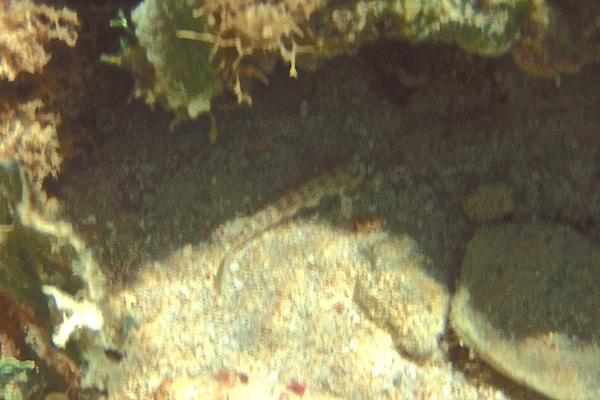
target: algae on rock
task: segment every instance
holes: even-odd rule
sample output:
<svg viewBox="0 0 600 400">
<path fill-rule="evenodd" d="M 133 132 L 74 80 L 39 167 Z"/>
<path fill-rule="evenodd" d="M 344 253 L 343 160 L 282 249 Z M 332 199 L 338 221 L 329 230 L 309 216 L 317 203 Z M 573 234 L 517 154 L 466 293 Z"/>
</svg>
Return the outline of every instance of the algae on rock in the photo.
<svg viewBox="0 0 600 400">
<path fill-rule="evenodd" d="M 176 1 L 147 0 L 143 2 L 132 11 L 131 18 L 135 26 L 135 33 L 138 43 L 125 48 L 120 56 L 114 58 L 115 62 L 132 69 L 136 79 L 135 96 L 143 98 L 151 107 L 158 103 L 182 116 L 193 118 L 210 109 L 211 99 L 220 92 L 221 83 L 213 65 L 212 45 L 203 42 L 184 40 L 177 37 L 177 31 L 183 29 L 202 31 L 206 29 L 208 17 L 194 18 L 192 12 L 198 3 L 194 0 Z"/>
<path fill-rule="evenodd" d="M 298 68 L 315 68 L 338 54 L 354 54 L 361 45 L 384 38 L 401 39 L 416 43 L 427 40 L 456 43 L 468 51 L 487 56 L 497 56 L 507 53 L 520 38 L 530 16 L 544 0 L 499 0 L 491 2 L 472 0 L 435 1 L 409 0 L 347 0 L 343 1 L 307 0 L 260 1 L 196 0 L 174 1 L 145 0 L 131 13 L 139 46 L 131 47 L 118 57 L 119 63 L 131 67 L 136 77 L 136 96 L 141 97 L 150 105 L 160 102 L 180 116 L 193 118 L 210 110 L 212 100 L 224 84 L 236 94 L 239 102 L 251 100 L 246 87 L 249 80 L 258 78 L 264 81 L 278 57 L 290 65 L 290 76 L 296 77 Z"/>
<path fill-rule="evenodd" d="M 35 386 L 30 380 L 30 374 L 36 369 L 35 362 L 28 360 L 20 361 L 12 357 L 8 357 L 4 358 L 0 358 L 0 398 L 8 400 L 20 400 L 29 398 L 34 391 L 31 387 Z"/>
</svg>

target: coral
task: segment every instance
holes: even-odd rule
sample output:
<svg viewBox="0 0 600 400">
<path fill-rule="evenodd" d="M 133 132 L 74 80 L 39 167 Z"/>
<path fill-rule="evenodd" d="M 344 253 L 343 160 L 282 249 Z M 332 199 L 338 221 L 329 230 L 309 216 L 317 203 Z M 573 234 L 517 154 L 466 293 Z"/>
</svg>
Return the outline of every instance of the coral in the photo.
<svg viewBox="0 0 600 400">
<path fill-rule="evenodd" d="M 266 82 L 276 60 L 280 58 L 289 64 L 289 74 L 293 77 L 297 76 L 299 68 L 314 68 L 338 54 L 353 54 L 360 46 L 384 37 L 419 42 L 426 40 L 456 43 L 467 50 L 485 56 L 497 56 L 507 53 L 522 37 L 523 30 L 532 14 L 544 0 L 445 1 L 399 0 L 350 0 L 346 1 L 300 0 L 263 1 L 259 0 L 189 0 L 181 2 L 169 1 L 145 0 L 131 13 L 140 47 L 129 48 L 115 58 L 120 64 L 131 67 L 137 79 L 137 96 L 144 97 L 149 104 L 164 102 L 168 108 L 181 114 L 183 109 L 192 118 L 210 109 L 211 99 L 219 92 L 221 81 L 234 92 L 240 102 L 252 103 L 247 87 L 250 80 L 258 78 Z"/>
<path fill-rule="evenodd" d="M 450 2 L 441 0 L 354 0 L 338 1 L 316 0 L 188 0 L 184 2 L 145 0 L 131 14 L 139 44 L 127 48 L 113 60 L 132 69 L 136 78 L 136 96 L 144 98 L 150 104 L 162 103 L 180 116 L 193 118 L 211 108 L 211 100 L 220 92 L 222 83 L 234 92 L 239 102 L 251 103 L 249 83 L 257 78 L 265 82 L 278 57 L 289 63 L 289 76 L 297 76 L 298 68 L 313 69 L 323 65 L 325 61 L 341 54 L 353 54 L 363 45 L 383 38 L 404 40 L 414 43 L 429 41 L 457 44 L 468 52 L 490 57 L 511 53 L 517 65 L 525 71 L 538 76 L 555 77 L 559 74 L 576 72 L 584 65 L 600 60 L 598 18 L 600 7 L 593 2 L 577 2 L 573 4 L 551 3 L 544 0 L 459 0 Z"/>
<path fill-rule="evenodd" d="M 58 151 L 59 147 L 58 135 L 56 130 L 59 120 L 55 114 L 43 111 L 44 104 L 38 99 L 14 106 L 16 107 L 0 111 L 0 160 L 9 160 L 13 158 L 27 170 L 36 189 L 41 189 L 43 179 L 49 175 L 56 176 L 59 170 L 62 159 Z"/>
<path fill-rule="evenodd" d="M 33 74 L 40 74 L 52 56 L 46 50 L 52 40 L 58 40 L 73 48 L 76 42 L 78 22 L 76 14 L 68 9 L 59 10 L 43 5 L 37 5 L 27 0 L 3 2 L 0 8 L 0 89 L 0 160 L 6 161 L 14 158 L 27 170 L 36 189 L 41 190 L 42 180 L 49 175 L 56 176 L 62 159 L 58 152 L 58 138 L 56 129 L 60 118 L 54 113 L 45 110 L 45 105 L 41 99 L 28 98 L 24 101 L 19 95 L 23 83 Z"/>
<path fill-rule="evenodd" d="M 98 332 L 102 327 L 104 323 L 104 319 L 102 313 L 96 305 L 84 300 L 77 300 L 72 296 L 53 286 L 45 284 L 42 288 L 43 292 L 54 299 L 57 309 L 63 313 L 63 321 L 58 327 L 52 338 L 54 344 L 59 347 L 64 348 L 67 342 L 75 332 L 83 328 L 87 328 Z"/>
<path fill-rule="evenodd" d="M 410 0 L 403 1 L 357 0 L 349 2 L 342 2 L 334 8 L 323 14 L 322 21 L 311 20 L 312 30 L 317 39 L 317 53 L 329 57 L 333 55 L 356 50 L 359 46 L 383 37 L 397 39 L 405 39 L 416 44 L 425 40 L 456 43 L 468 51 L 487 56 L 504 55 L 521 36 L 520 28 L 527 15 L 524 11 L 533 7 L 534 0 L 511 0 L 481 1 L 467 0 L 450 2 L 438 0 L 434 1 Z"/>
<path fill-rule="evenodd" d="M 278 53 L 291 64 L 290 75 L 296 76 L 295 55 L 302 47 L 298 45 L 304 35 L 301 26 L 306 24 L 312 12 L 324 4 L 326 0 L 306 1 L 258 2 L 253 0 L 200 2 L 196 0 L 168 1 L 146 0 L 134 9 L 131 15 L 138 43 L 125 47 L 119 56 L 103 56 L 106 61 L 124 66 L 132 70 L 136 79 L 135 96 L 143 98 L 151 106 L 159 103 L 174 111 L 180 116 L 193 118 L 210 110 L 212 99 L 221 91 L 223 82 L 235 92 L 239 102 L 251 102 L 251 98 L 242 87 L 242 81 L 251 78 L 264 78 L 264 73 L 270 71 Z M 120 26 L 127 25 L 119 21 Z"/>
<path fill-rule="evenodd" d="M 106 290 L 105 278 L 82 239 L 76 235 L 71 224 L 56 218 L 51 200 L 41 201 L 33 190 L 26 171 L 13 163 L 0 163 L 0 205 L 7 210 L 0 210 L 6 217 L 0 232 L 0 307 L 3 311 L 0 317 L 0 340 L 2 356 L 11 356 L 19 359 L 26 354 L 32 357 L 42 372 L 57 376 L 61 386 L 74 393 L 82 386 L 88 387 L 97 386 L 102 390 L 103 383 L 89 379 L 91 375 L 100 376 L 110 371 L 105 350 L 113 350 L 119 346 L 115 342 L 121 332 L 120 321 L 113 319 L 105 304 Z M 82 358 L 88 361 L 87 369 L 81 374 L 77 365 L 61 351 L 75 334 L 77 339 L 85 338 L 79 344 L 78 349 Z M 52 325 L 57 325 L 54 335 L 50 337 Z M 52 298 L 52 306 L 48 308 L 48 300 L 45 296 Z"/>
<path fill-rule="evenodd" d="M 27 0 L 3 2 L 0 8 L 0 77 L 13 82 L 18 74 L 24 71 L 31 73 L 41 72 L 44 67 L 51 57 L 44 48 L 51 40 L 56 39 L 64 42 L 71 47 L 75 45 L 77 38 L 77 34 L 75 29 L 79 24 L 75 13 L 66 9 L 59 11 L 44 5 L 36 5 Z"/>
<path fill-rule="evenodd" d="M 269 72 L 276 55 L 280 55 L 285 61 L 290 63 L 290 77 L 297 77 L 296 58 L 298 53 L 313 52 L 312 42 L 309 38 L 309 33 L 306 28 L 311 15 L 326 4 L 327 0 L 314 0 L 302 1 L 294 0 L 259 2 L 252 0 L 235 1 L 225 0 L 221 1 L 208 1 L 193 11 L 194 18 L 207 18 L 208 23 L 204 31 L 178 30 L 177 36 L 181 38 L 193 39 L 213 44 L 215 56 L 219 61 L 217 68 L 220 75 L 234 91 L 240 101 L 252 102 L 242 88 L 241 80 L 245 78 L 262 77 L 264 72 Z"/>
<path fill-rule="evenodd" d="M 40 209 L 27 183 L 27 178 L 22 171 L 21 176 L 23 184 L 21 201 L 16 208 L 16 220 L 26 229 L 48 238 L 53 244 L 53 249 L 67 248 L 73 276 L 85 283 L 83 289 L 60 281 L 56 282 L 43 281 L 40 290 L 55 301 L 52 309 L 58 316 L 56 321 L 57 327 L 52 339 L 55 345 L 63 348 L 72 337 L 73 333 L 77 332 L 77 338 L 86 338 L 79 343 L 82 356 L 87 362 L 87 367 L 81 377 L 81 388 L 97 387 L 100 391 L 104 389 L 103 377 L 111 372 L 111 364 L 105 351 L 118 349 L 121 344 L 115 342 L 123 336 L 122 322 L 113 318 L 106 302 L 107 291 L 106 278 L 93 258 L 91 251 L 82 239 L 78 236 L 70 223 L 58 219 L 45 208 Z M 59 351 L 49 344 L 45 348 L 51 348 L 54 352 Z M 84 327 L 91 328 L 90 332 L 80 329 Z"/>
<path fill-rule="evenodd" d="M 49 235 L 38 232 L 20 224 L 19 210 L 24 211 L 22 203 L 29 203 L 29 192 L 25 179 L 25 173 L 14 161 L 8 164 L 0 163 L 0 214 L 5 215 L 0 236 L 0 308 L 2 312 L 0 316 L 0 357 L 11 357 L 21 360 L 27 357 L 35 362 L 37 373 L 29 377 L 26 389 L 39 390 L 52 381 L 73 393 L 79 386 L 79 368 L 63 353 L 52 345 L 49 334 L 50 328 L 50 315 L 47 303 L 40 286 L 44 282 L 60 282 L 66 286 L 73 286 L 72 280 L 67 279 L 71 269 L 64 266 L 73 259 L 68 245 L 64 246 Z M 38 398 L 41 394 L 37 392 L 26 398 Z"/>
<path fill-rule="evenodd" d="M 207 22 L 207 18 L 193 18 L 191 10 L 197 2 L 193 0 L 171 1 L 147 0 L 132 11 L 132 19 L 135 23 L 135 33 L 141 47 L 132 46 L 126 50 L 125 58 L 129 60 L 137 77 L 144 77 L 136 80 L 136 96 L 145 98 L 146 102 L 152 106 L 158 102 L 181 115 L 193 118 L 210 109 L 210 101 L 220 90 L 220 82 L 212 65 L 211 47 L 209 44 L 177 39 L 177 29 L 203 30 Z"/>
</svg>

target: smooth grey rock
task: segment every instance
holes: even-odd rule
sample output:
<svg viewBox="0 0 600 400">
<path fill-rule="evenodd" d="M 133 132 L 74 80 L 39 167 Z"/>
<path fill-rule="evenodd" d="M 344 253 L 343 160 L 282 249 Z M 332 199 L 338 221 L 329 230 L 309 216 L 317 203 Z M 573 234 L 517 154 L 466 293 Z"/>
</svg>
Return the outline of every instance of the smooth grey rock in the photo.
<svg viewBox="0 0 600 400">
<path fill-rule="evenodd" d="M 585 400 L 600 399 L 600 250 L 572 228 L 548 223 L 532 224 L 511 224 L 479 229 L 468 245 L 459 280 L 457 292 L 453 298 L 450 317 L 451 325 L 465 344 L 474 349 L 479 356 L 504 374 L 554 399 Z"/>
</svg>

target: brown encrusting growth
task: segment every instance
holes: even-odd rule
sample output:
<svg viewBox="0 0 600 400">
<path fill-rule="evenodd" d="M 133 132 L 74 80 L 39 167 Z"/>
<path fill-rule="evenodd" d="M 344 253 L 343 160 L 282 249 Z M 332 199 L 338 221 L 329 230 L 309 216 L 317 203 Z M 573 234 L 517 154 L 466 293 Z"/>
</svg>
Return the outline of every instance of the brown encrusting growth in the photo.
<svg viewBox="0 0 600 400">
<path fill-rule="evenodd" d="M 52 56 L 48 51 L 51 42 L 57 40 L 71 47 L 75 46 L 78 36 L 77 31 L 79 24 L 76 13 L 67 9 L 58 10 L 46 5 L 37 5 L 28 0 L 4 2 L 0 10 L 0 100 L 0 160 L 8 160 L 15 158 L 20 165 L 27 170 L 36 189 L 41 190 L 42 181 L 47 176 L 57 176 L 62 159 L 59 151 L 57 128 L 61 117 L 54 112 L 48 111 L 42 98 L 43 90 L 38 90 L 38 97 L 32 96 L 24 100 L 22 93 L 27 93 L 28 86 L 36 87 L 41 83 L 34 77 L 41 74 Z"/>
</svg>

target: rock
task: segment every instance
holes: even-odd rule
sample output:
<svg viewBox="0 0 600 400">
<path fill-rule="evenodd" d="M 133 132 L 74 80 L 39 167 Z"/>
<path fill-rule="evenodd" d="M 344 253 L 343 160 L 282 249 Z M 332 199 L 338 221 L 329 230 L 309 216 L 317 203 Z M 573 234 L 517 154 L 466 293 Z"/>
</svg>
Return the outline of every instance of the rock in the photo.
<svg viewBox="0 0 600 400">
<path fill-rule="evenodd" d="M 438 347 L 439 340 L 445 329 L 449 299 L 449 293 L 447 288 L 426 274 L 423 269 L 424 264 L 428 262 L 427 258 L 417 250 L 417 245 L 413 240 L 406 236 L 373 245 L 372 250 L 373 268 L 362 273 L 357 286 L 356 299 L 369 316 L 380 326 L 390 330 L 395 342 L 396 346 L 415 358 L 426 358 L 432 355 Z"/>
<path fill-rule="evenodd" d="M 462 341 L 492 366 L 504 374 L 554 399 L 587 400 L 600 398 L 600 260 L 600 250 L 572 228 L 548 223 L 516 224 L 480 228 L 468 245 L 455 295 L 452 300 L 450 320 L 452 326 Z"/>
</svg>

